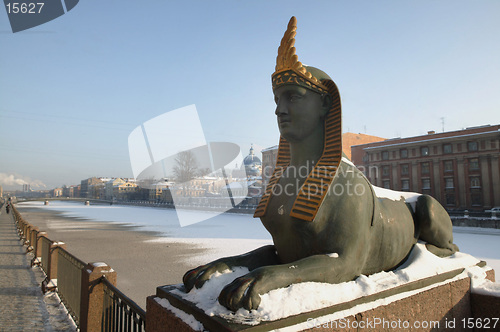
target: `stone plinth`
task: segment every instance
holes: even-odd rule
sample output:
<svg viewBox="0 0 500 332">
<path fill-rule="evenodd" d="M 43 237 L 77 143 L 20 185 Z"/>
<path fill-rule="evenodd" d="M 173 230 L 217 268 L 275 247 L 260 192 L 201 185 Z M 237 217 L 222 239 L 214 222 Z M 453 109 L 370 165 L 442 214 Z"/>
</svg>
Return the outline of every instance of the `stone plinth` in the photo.
<svg viewBox="0 0 500 332">
<path fill-rule="evenodd" d="M 66 249 L 67 247 L 65 243 L 61 242 L 53 242 L 50 247 L 49 269 L 48 270 L 47 276 L 48 280 L 57 279 L 58 260 L 59 252 L 58 253 L 59 248 Z"/>
<path fill-rule="evenodd" d="M 489 296 L 480 294 L 471 294 L 472 309 L 474 317 L 486 319 L 487 318 L 491 319 L 492 318 L 500 318 L 500 297 Z M 497 327 L 500 328 L 500 321 Z"/>
<path fill-rule="evenodd" d="M 491 311 L 471 306 L 477 295 L 471 295 L 470 288 L 471 281 L 469 277 L 459 278 L 453 278 L 461 273 L 463 268 L 427 278 L 412 282 L 374 294 L 358 298 L 352 301 L 270 322 L 262 322 L 258 325 L 246 325 L 229 322 L 217 316 L 208 316 L 200 309 L 172 291 L 183 287 L 175 285 L 158 287 L 156 296 L 150 296 L 147 300 L 147 310 L 146 325 L 149 331 L 193 331 L 193 329 L 170 310 L 161 305 L 157 300 L 166 299 L 174 308 L 194 317 L 198 321 L 203 324 L 205 330 L 214 331 L 267 331 L 287 327 L 300 331 L 354 331 L 359 329 L 376 330 L 396 330 L 421 331 L 440 330 L 453 327 L 460 328 L 461 319 L 473 317 L 479 310 L 485 315 L 494 315 Z M 491 317 L 498 317 L 499 298 L 491 305 L 483 299 L 477 299 L 487 307 L 497 311 L 496 316 Z M 486 273 L 489 280 L 494 280 L 494 273 L 492 269 Z M 338 316 L 343 310 L 349 310 L 350 314 L 343 316 Z M 373 303 L 378 303 L 369 309 L 362 309 Z"/>
<path fill-rule="evenodd" d="M 155 300 L 156 296 L 148 296 L 146 306 L 146 321 L 147 331 L 164 332 L 169 332 L 173 331 L 182 332 L 190 332 L 194 331 L 191 327 L 173 313 L 167 309 L 162 306 Z"/>
<path fill-rule="evenodd" d="M 41 239 L 42 237 L 46 237 L 48 236 L 47 232 L 41 231 L 40 233 L 39 231 L 36 237 L 37 244 L 36 245 L 36 251 L 34 252 L 35 258 L 41 257 L 42 255 L 42 250 Z"/>
<path fill-rule="evenodd" d="M 494 322 L 493 318 L 500 318 L 500 297 L 496 296 L 492 296 L 481 294 L 471 294 L 471 298 L 472 316 L 478 319 L 480 319 L 486 330 L 486 326 L 492 327 Z M 495 281 L 494 273 L 492 269 L 486 278 L 491 281 Z M 497 321 L 496 328 L 500 328 L 500 321 Z"/>
<path fill-rule="evenodd" d="M 105 277 L 111 284 L 116 285 L 117 279 L 117 274 L 112 268 L 105 263 L 96 262 L 98 263 L 89 263 L 82 271 L 81 297 L 80 310 L 80 331 L 101 331 L 101 321 L 103 316 L 104 306 L 104 285 L 100 281 L 100 277 Z"/>
</svg>

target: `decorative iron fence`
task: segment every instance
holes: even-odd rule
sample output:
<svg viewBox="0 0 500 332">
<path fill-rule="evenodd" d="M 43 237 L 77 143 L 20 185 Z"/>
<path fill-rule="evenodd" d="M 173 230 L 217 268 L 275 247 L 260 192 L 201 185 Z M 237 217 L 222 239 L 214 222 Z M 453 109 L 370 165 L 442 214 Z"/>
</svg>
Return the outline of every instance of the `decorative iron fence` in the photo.
<svg viewBox="0 0 500 332">
<path fill-rule="evenodd" d="M 93 264 L 87 264 L 71 254 L 65 249 L 61 247 L 59 242 L 55 243 L 47 237 L 35 227 L 24 220 L 16 208 L 12 206 L 13 215 L 21 238 L 27 246 L 32 248 L 35 257 L 34 261 L 40 262 L 40 266 L 47 277 L 46 282 L 50 279 L 57 279 L 57 286 L 52 288 L 56 290 L 61 300 L 79 329 L 88 330 L 96 330 L 95 326 L 89 327 L 89 322 L 93 321 L 101 325 L 101 331 L 128 331 L 141 332 L 145 331 L 146 319 L 146 312 L 113 285 L 104 275 L 97 282 L 102 284 L 102 290 L 89 297 L 94 287 L 87 288 L 91 271 L 89 267 Z M 100 307 L 102 303 L 102 309 L 89 316 L 88 309 L 94 304 Z M 98 303 L 90 304 L 90 297 L 98 299 Z M 101 323 L 98 322 L 101 317 Z"/>
<path fill-rule="evenodd" d="M 50 262 L 50 250 L 52 242 L 51 240 L 44 236 L 41 236 L 39 240 L 41 243 L 41 265 L 42 269 L 47 276 L 49 274 Z"/>
<path fill-rule="evenodd" d="M 29 242 L 29 246 L 28 251 L 33 251 L 36 257 L 37 247 L 38 242 L 37 240 L 39 231 L 37 229 L 33 229 L 30 231 Z"/>
<path fill-rule="evenodd" d="M 28 225 L 18 212 L 18 211 L 13 208 L 13 212 L 14 218 L 17 223 L 18 227 L 18 232 L 21 240 L 23 240 L 23 243 L 26 239 L 26 228 Z"/>
<path fill-rule="evenodd" d="M 57 282 L 57 292 L 61 300 L 70 314 L 77 326 L 80 326 L 80 315 L 81 295 L 82 271 L 86 265 L 84 262 L 69 253 L 69 252 L 62 248 L 58 248 L 58 258 L 57 267 L 58 271 Z"/>
<path fill-rule="evenodd" d="M 103 313 L 101 331 L 129 331 L 140 332 L 145 331 L 146 312 L 120 291 L 104 277 L 100 279 L 104 286 Z"/>
</svg>

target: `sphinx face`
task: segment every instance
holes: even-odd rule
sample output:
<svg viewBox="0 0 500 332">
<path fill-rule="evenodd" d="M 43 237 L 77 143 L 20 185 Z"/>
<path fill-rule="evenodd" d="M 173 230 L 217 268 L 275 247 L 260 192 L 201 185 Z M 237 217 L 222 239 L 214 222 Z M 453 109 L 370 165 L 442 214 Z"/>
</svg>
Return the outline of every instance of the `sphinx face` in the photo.
<svg viewBox="0 0 500 332">
<path fill-rule="evenodd" d="M 325 108 L 323 99 L 320 94 L 308 89 L 295 85 L 284 85 L 274 90 L 275 100 L 277 105 L 275 113 L 277 116 L 277 120 L 280 133 L 286 140 L 292 143 L 301 141 L 307 138 L 317 131 L 322 131 L 324 127 L 324 118 L 327 108 Z"/>
</svg>

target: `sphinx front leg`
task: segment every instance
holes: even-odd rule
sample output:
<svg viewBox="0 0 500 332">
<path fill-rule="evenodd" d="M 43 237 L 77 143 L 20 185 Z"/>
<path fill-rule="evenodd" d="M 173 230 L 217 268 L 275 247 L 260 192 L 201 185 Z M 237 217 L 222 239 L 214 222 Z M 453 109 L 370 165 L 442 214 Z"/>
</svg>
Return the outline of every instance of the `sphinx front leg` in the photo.
<svg viewBox="0 0 500 332">
<path fill-rule="evenodd" d="M 337 255 L 326 255 L 316 255 L 307 257 L 289 264 L 285 264 L 260 267 L 243 276 L 236 279 L 231 283 L 223 288 L 219 296 L 219 303 L 232 311 L 236 311 L 241 308 L 249 310 L 257 309 L 262 301 L 260 296 L 274 289 L 287 287 L 292 284 L 311 281 L 316 282 L 337 283 L 352 280 L 360 274 L 359 262 L 346 259 Z"/>
<path fill-rule="evenodd" d="M 209 280 L 215 272 L 224 272 L 222 271 L 238 266 L 248 267 L 249 271 L 264 265 L 274 265 L 279 263 L 278 256 L 277 258 L 275 247 L 271 245 L 268 245 L 254 250 L 248 253 L 236 256 L 221 258 L 215 261 L 188 271 L 183 277 L 183 282 L 188 293 L 193 287 L 201 288 L 205 282 Z"/>
<path fill-rule="evenodd" d="M 290 270 L 284 265 L 277 265 L 273 266 L 266 266 L 255 269 L 247 274 L 236 279 L 231 283 L 224 287 L 220 294 L 218 299 L 220 304 L 233 311 L 243 308 L 250 310 L 257 309 L 261 301 L 260 295 L 264 294 L 274 289 L 286 287 L 295 282 L 297 282 L 296 278 Z"/>
</svg>

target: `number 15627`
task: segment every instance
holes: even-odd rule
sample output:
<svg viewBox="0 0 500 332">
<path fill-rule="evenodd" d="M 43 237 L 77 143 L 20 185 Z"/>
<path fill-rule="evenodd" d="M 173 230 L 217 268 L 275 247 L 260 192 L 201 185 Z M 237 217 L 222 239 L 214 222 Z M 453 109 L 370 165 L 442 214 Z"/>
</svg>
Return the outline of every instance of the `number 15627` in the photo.
<svg viewBox="0 0 500 332">
<path fill-rule="evenodd" d="M 28 13 L 29 14 L 37 14 L 41 12 L 44 5 L 44 3 L 20 3 L 15 2 L 11 3 L 7 3 L 6 6 L 8 14 L 16 14 L 20 13 L 24 14 Z"/>
</svg>

